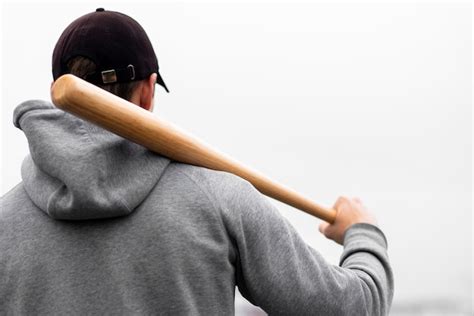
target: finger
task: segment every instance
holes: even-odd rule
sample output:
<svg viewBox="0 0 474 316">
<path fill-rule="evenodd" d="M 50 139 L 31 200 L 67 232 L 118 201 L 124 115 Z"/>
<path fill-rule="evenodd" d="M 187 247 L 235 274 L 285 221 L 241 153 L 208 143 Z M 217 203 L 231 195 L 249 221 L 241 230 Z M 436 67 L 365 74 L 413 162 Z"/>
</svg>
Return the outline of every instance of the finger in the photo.
<svg viewBox="0 0 474 316">
<path fill-rule="evenodd" d="M 319 230 L 321 234 L 325 235 L 326 230 L 329 225 L 328 223 L 323 221 L 324 222 L 321 222 L 319 226 Z"/>
<path fill-rule="evenodd" d="M 333 208 L 337 210 L 341 204 L 347 203 L 349 202 L 349 198 L 348 198 L 344 196 L 340 196 L 335 203 L 333 207 Z"/>
</svg>

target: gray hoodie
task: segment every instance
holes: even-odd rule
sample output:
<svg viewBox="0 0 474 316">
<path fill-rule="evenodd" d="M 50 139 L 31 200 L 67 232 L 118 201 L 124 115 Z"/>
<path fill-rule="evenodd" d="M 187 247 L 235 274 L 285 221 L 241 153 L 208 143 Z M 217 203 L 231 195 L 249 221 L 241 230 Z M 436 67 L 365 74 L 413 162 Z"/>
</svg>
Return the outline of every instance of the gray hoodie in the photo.
<svg viewBox="0 0 474 316">
<path fill-rule="evenodd" d="M 291 225 L 281 216 L 276 208 L 249 183 L 231 174 L 174 162 L 53 107 L 49 102 L 29 101 L 18 106 L 14 113 L 14 124 L 24 132 L 29 142 L 30 155 L 25 158 L 22 167 L 22 182 L 1 198 L 0 233 L 0 315 L 154 315 L 232 315 L 234 311 L 234 295 L 236 286 L 248 300 L 272 315 L 383 315 L 388 313 L 393 295 L 393 278 L 386 251 L 387 245 L 384 235 L 377 227 L 367 224 L 355 224 L 346 232 L 340 266 L 331 265 L 315 250 L 306 244 Z"/>
</svg>

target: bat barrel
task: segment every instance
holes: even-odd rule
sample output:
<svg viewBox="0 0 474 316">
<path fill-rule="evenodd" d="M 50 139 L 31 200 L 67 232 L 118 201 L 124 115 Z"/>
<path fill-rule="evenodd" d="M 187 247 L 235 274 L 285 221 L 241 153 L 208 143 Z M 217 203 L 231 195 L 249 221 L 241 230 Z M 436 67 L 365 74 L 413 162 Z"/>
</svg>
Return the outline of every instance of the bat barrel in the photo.
<svg viewBox="0 0 474 316">
<path fill-rule="evenodd" d="M 236 161 L 180 129 L 176 126 L 129 102 L 91 84 L 73 75 L 64 75 L 56 80 L 51 90 L 51 97 L 54 104 L 59 108 L 72 114 L 94 123 L 114 133 L 130 140 L 173 160 L 181 162 L 232 173 L 250 182 L 257 190 L 266 195 L 326 221 L 332 223 L 335 219 L 336 211 L 322 207 L 311 200 L 279 183 L 274 181 Z"/>
</svg>

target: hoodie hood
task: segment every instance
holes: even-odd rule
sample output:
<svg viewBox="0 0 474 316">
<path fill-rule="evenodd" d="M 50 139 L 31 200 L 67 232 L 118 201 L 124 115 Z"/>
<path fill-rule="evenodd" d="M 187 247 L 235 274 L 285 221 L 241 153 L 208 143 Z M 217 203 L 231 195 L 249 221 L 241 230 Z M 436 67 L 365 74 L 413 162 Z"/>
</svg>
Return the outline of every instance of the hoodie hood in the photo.
<svg viewBox="0 0 474 316">
<path fill-rule="evenodd" d="M 21 104 L 14 110 L 14 125 L 24 132 L 29 144 L 30 154 L 24 159 L 21 172 L 25 190 L 35 205 L 54 219 L 74 220 L 109 218 L 127 215 L 134 211 L 147 196 L 157 183 L 170 161 L 166 158 L 152 152 L 143 147 L 63 111 L 46 101 L 32 100 Z"/>
</svg>

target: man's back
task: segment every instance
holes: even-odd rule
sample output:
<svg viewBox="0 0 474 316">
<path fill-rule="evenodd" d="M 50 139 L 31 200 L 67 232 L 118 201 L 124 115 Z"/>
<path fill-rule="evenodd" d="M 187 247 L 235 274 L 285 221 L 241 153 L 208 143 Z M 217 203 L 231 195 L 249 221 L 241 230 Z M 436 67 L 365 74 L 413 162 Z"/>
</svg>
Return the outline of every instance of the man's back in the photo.
<svg viewBox="0 0 474 316">
<path fill-rule="evenodd" d="M 247 182 L 230 174 L 173 162 L 132 143 L 54 108 L 47 102 L 34 101 L 21 104 L 15 111 L 15 122 L 25 133 L 29 141 L 31 155 L 25 159 L 22 169 L 23 182 L 3 197 L 0 222 L 0 276 L 3 281 L 0 285 L 0 314 L 180 314 L 223 315 L 232 314 L 234 309 L 234 293 L 236 284 L 245 297 L 271 314 L 311 314 L 340 315 L 386 314 L 389 309 L 393 293 L 392 275 L 386 252 L 386 241 L 380 230 L 370 224 L 356 224 L 346 232 L 345 247 L 341 260 L 342 268 L 329 265 L 318 253 L 303 242 L 290 224 L 281 217 L 276 209 Z"/>
<path fill-rule="evenodd" d="M 155 314 L 159 312 L 174 314 L 231 314 L 233 310 L 235 279 L 228 277 L 234 275 L 236 255 L 221 218 L 203 190 L 195 182 L 193 171 L 205 177 L 207 171 L 193 170 L 198 168 L 171 163 L 149 195 L 130 215 L 100 220 L 64 221 L 54 220 L 37 208 L 29 198 L 22 183 L 4 197 L 2 204 L 3 213 L 0 221 L 1 235 L 0 248 L 2 255 L 1 265 L 5 267 L 0 294 L 6 311 L 15 314 L 74 314 L 79 313 L 110 314 Z M 236 181 L 225 175 L 219 176 L 231 186 Z"/>
</svg>

